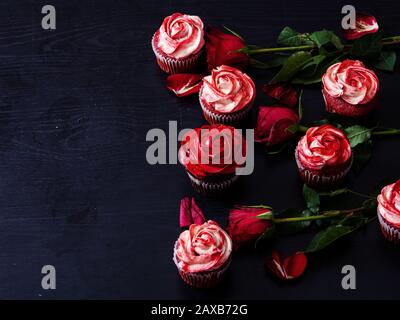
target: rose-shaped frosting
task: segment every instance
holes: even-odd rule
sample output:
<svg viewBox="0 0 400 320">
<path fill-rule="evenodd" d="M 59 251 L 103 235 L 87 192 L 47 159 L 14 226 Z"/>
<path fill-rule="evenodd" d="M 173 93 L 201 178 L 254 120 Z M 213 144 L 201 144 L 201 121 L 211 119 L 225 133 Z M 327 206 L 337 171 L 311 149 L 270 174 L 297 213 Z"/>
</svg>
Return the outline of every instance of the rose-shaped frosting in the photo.
<svg viewBox="0 0 400 320">
<path fill-rule="evenodd" d="M 337 128 L 329 124 L 326 124 L 319 127 L 312 127 L 306 131 L 306 135 L 302 137 L 298 144 L 297 150 L 299 159 L 302 165 L 308 169 L 315 170 L 319 170 L 328 167 L 337 166 L 343 164 L 351 158 L 352 152 L 349 141 L 345 134 Z"/>
<path fill-rule="evenodd" d="M 329 95 L 337 98 L 339 97 L 348 103 L 353 105 L 366 104 L 374 98 L 379 88 L 379 81 L 374 71 L 367 69 L 361 61 L 355 60 L 345 60 L 342 62 L 336 63 L 329 67 L 324 75 L 323 74 L 322 80 L 324 88 Z"/>
<path fill-rule="evenodd" d="M 210 220 L 201 225 L 191 224 L 189 229 L 181 233 L 175 248 L 174 260 L 178 268 L 185 272 L 200 272 L 216 270 L 225 264 L 230 257 L 232 250 L 232 241 L 228 235 L 216 222 Z"/>
<path fill-rule="evenodd" d="M 203 178 L 207 176 L 219 174 L 233 174 L 237 168 L 244 164 L 245 160 L 246 146 L 245 140 L 238 130 L 229 126 L 219 124 L 217 125 L 205 125 L 199 128 L 194 129 L 188 132 L 183 139 L 179 151 L 179 160 L 191 174 L 198 178 Z"/>
<path fill-rule="evenodd" d="M 156 34 L 156 44 L 159 49 L 167 55 L 176 59 L 185 58 L 200 51 L 203 47 L 205 42 L 204 38 L 203 21 L 197 16 L 187 15 L 179 13 L 175 13 L 170 16 L 166 17 Z"/>
<path fill-rule="evenodd" d="M 397 227 L 400 227 L 400 179 L 397 182 L 389 185 L 383 188 L 381 192 L 378 196 L 378 210 L 384 219 L 391 223 Z"/>
<path fill-rule="evenodd" d="M 255 87 L 254 83 L 248 75 L 235 68 L 223 65 L 214 69 L 213 68 L 211 75 L 207 76 L 203 78 L 203 86 L 200 91 L 200 99 L 202 102 L 216 111 L 222 113 L 227 113 L 240 110 L 247 106 L 253 99 L 255 95 Z"/>
</svg>

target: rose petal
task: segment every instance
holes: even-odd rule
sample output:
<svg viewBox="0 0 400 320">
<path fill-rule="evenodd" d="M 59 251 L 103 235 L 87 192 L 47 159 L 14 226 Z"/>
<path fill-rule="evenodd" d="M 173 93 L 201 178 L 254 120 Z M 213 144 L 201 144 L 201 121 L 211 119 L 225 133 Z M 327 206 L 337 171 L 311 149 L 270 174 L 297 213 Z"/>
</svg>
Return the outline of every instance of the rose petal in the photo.
<svg viewBox="0 0 400 320">
<path fill-rule="evenodd" d="M 282 261 L 281 257 L 278 251 L 272 252 L 271 258 L 266 261 L 266 265 L 269 269 L 274 274 L 279 278 L 283 280 L 291 280 L 300 277 L 304 272 L 307 265 L 307 259 L 306 255 L 302 252 L 298 252 L 286 258 Z"/>
<path fill-rule="evenodd" d="M 201 210 L 196 203 L 194 198 L 193 198 L 186 197 L 181 200 L 180 207 L 180 227 L 183 228 L 190 226 L 191 224 L 195 224 L 199 225 L 204 223 L 206 220 Z"/>
<path fill-rule="evenodd" d="M 187 96 L 193 94 L 198 93 L 202 84 L 202 78 L 205 76 L 201 74 L 174 74 L 167 77 L 167 88 L 175 93 L 179 97 Z"/>
<path fill-rule="evenodd" d="M 284 264 L 284 269 L 288 278 L 288 279 L 292 279 L 297 278 L 303 274 L 307 265 L 307 259 L 306 255 L 302 252 L 298 252 L 293 255 L 286 258 L 285 257 Z"/>
<path fill-rule="evenodd" d="M 367 34 L 375 33 L 379 30 L 379 26 L 374 16 L 367 14 L 361 13 L 357 13 L 356 16 L 356 28 L 354 29 L 344 29 L 343 31 L 343 35 L 346 40 L 352 40 L 357 39 Z"/>
<path fill-rule="evenodd" d="M 267 84 L 263 86 L 263 92 L 268 95 L 277 100 L 281 103 L 289 106 L 292 107 L 296 106 L 298 101 L 297 95 L 297 91 L 292 87 L 288 85 L 282 83 L 279 83 L 275 84 Z"/>
</svg>

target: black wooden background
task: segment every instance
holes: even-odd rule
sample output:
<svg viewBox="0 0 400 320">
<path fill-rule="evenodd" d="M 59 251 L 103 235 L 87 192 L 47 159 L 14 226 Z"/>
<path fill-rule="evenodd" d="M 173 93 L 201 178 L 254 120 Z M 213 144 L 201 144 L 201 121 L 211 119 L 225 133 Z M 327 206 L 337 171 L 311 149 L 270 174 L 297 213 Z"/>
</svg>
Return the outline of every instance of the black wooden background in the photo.
<svg viewBox="0 0 400 320">
<path fill-rule="evenodd" d="M 251 43 L 273 46 L 281 29 L 287 25 L 303 32 L 325 28 L 340 31 L 341 7 L 349 1 L 246 1 L 240 0 L 218 1 L 192 0 L 184 1 L 126 0 L 0 1 L 0 298 L 111 298 L 162 299 L 245 298 L 249 299 L 368 298 L 399 298 L 400 249 L 389 245 L 381 235 L 376 222 L 312 258 L 304 277 L 291 284 L 279 283 L 264 270 L 263 261 L 267 253 L 246 251 L 236 253 L 226 282 L 215 290 L 198 290 L 188 287 L 180 280 L 172 260 L 173 244 L 179 233 L 178 220 L 179 201 L 182 197 L 195 195 L 181 165 L 149 166 L 145 159 L 147 131 L 152 128 L 168 129 L 168 120 L 177 120 L 179 129 L 195 127 L 204 123 L 196 98 L 179 99 L 165 89 L 165 75 L 156 66 L 150 43 L 151 36 L 164 17 L 177 10 L 201 16 L 206 24 L 225 25 L 239 32 Z M 225 224 L 229 208 L 238 203 L 251 204 L 266 203 L 278 209 L 304 206 L 292 150 L 277 156 L 266 156 L 264 148 L 257 146 L 255 171 L 252 176 L 245 177 L 229 195 L 221 199 L 196 198 L 208 217 Z M 359 175 L 351 175 L 350 186 L 356 190 L 367 193 L 382 179 L 389 176 L 400 178 L 399 139 L 374 140 L 374 155 L 368 167 Z M 382 87 L 382 108 L 374 115 L 384 127 L 399 127 L 399 68 L 392 74 L 378 72 Z M 357 8 L 375 14 L 386 35 L 400 34 L 399 15 L 400 5 L 397 0 L 353 3 Z M 318 86 L 304 91 L 305 121 L 309 122 L 324 117 L 323 100 Z M 289 237 L 275 244 L 286 254 L 304 248 L 312 235 L 306 234 Z M 41 28 L 41 7 L 52 3 L 57 9 L 57 29 L 49 32 Z M 340 285 L 342 267 L 350 263 L 357 268 L 357 290 L 344 291 Z M 47 264 L 55 265 L 57 272 L 57 290 L 44 291 L 41 287 L 41 267 Z M 252 72 L 258 86 L 257 105 L 264 105 L 271 102 L 259 89 L 273 74 L 268 72 Z M 348 206 L 357 205 L 359 200 L 355 198 Z"/>
</svg>

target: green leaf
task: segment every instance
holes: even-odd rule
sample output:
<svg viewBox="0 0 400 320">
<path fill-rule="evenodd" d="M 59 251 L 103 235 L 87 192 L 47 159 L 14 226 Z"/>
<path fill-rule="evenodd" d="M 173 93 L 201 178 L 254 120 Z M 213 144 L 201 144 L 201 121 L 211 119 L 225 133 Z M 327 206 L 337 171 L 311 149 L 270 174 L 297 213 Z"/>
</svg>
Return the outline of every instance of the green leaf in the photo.
<svg viewBox="0 0 400 320">
<path fill-rule="evenodd" d="M 244 42 L 245 42 L 244 38 L 236 32 L 225 26 L 223 26 L 224 28 L 225 29 L 232 34 L 240 39 Z"/>
<path fill-rule="evenodd" d="M 280 55 L 268 60 L 269 61 L 262 61 L 257 59 L 251 58 L 250 61 L 250 65 L 255 68 L 262 69 L 268 69 L 277 67 L 281 66 L 285 63 L 288 58 L 288 56 L 286 56 Z"/>
<path fill-rule="evenodd" d="M 273 78 L 270 83 L 272 84 L 280 82 L 287 82 L 312 59 L 311 53 L 302 51 L 293 54 L 288 58 L 278 73 Z"/>
<path fill-rule="evenodd" d="M 298 130 L 299 126 L 298 124 L 294 124 L 289 126 L 286 128 L 286 132 L 287 131 L 291 133 L 296 133 Z"/>
<path fill-rule="evenodd" d="M 356 40 L 355 41 L 351 50 L 349 54 L 360 57 L 377 57 L 380 55 L 382 48 L 382 42 L 381 44 L 382 35 L 379 33 L 374 33 L 372 34 L 368 34 Z"/>
<path fill-rule="evenodd" d="M 323 249 L 335 241 L 346 235 L 350 233 L 354 230 L 354 227 L 350 226 L 339 225 L 335 225 L 327 228 L 317 233 L 311 241 L 308 246 L 305 252 L 307 253 L 319 251 L 319 250 Z"/>
<path fill-rule="evenodd" d="M 304 184 L 303 189 L 303 196 L 308 208 L 312 213 L 316 213 L 319 211 L 320 203 L 320 197 L 318 193 L 313 189 Z"/>
<path fill-rule="evenodd" d="M 369 161 L 372 155 L 373 149 L 372 141 L 370 140 L 366 142 L 358 145 L 354 148 L 353 149 L 353 163 L 352 168 L 356 174 L 359 174 L 365 166 Z"/>
<path fill-rule="evenodd" d="M 266 212 L 258 215 L 256 216 L 258 219 L 269 220 L 273 219 L 274 215 L 272 211 L 268 212 Z"/>
<path fill-rule="evenodd" d="M 337 57 L 332 58 L 328 59 L 325 55 L 318 55 L 313 57 L 315 58 L 302 69 L 299 73 L 295 75 L 291 82 L 294 84 L 302 84 L 307 85 L 321 82 L 321 78 L 326 71 L 329 66 L 337 62 Z"/>
<path fill-rule="evenodd" d="M 254 245 L 255 245 L 255 248 L 258 248 L 259 246 L 267 241 L 271 240 L 274 237 L 275 233 L 276 230 L 275 225 L 273 225 L 265 231 L 256 241 Z"/>
<path fill-rule="evenodd" d="M 378 60 L 372 65 L 377 68 L 386 71 L 393 71 L 395 66 L 396 60 L 396 52 L 392 50 L 388 50 L 390 51 L 382 51 L 379 56 Z"/>
<path fill-rule="evenodd" d="M 345 131 L 350 142 L 350 146 L 353 148 L 359 144 L 363 143 L 367 141 L 371 138 L 372 129 L 371 129 L 357 125 L 355 125 L 345 129 Z"/>
<path fill-rule="evenodd" d="M 279 233 L 284 235 L 297 233 L 303 230 L 309 226 L 311 222 L 309 221 L 301 221 L 297 222 L 291 222 L 281 223 L 276 224 L 276 231 Z M 284 218 L 303 217 L 307 217 L 313 214 L 310 210 L 303 210 L 303 211 L 296 209 L 286 209 L 276 214 L 277 219 L 278 218 Z"/>
<path fill-rule="evenodd" d="M 296 31 L 289 27 L 285 27 L 278 36 L 277 43 L 284 46 L 297 46 L 309 44 L 312 44 L 312 42 L 309 38 L 309 34 L 302 34 Z"/>
<path fill-rule="evenodd" d="M 325 45 L 330 44 L 332 44 L 336 49 L 341 50 L 343 49 L 343 45 L 340 40 L 338 36 L 335 35 L 332 31 L 326 30 L 320 30 L 322 31 L 318 31 L 311 33 L 310 38 L 314 41 L 316 45 L 320 48 Z"/>
</svg>

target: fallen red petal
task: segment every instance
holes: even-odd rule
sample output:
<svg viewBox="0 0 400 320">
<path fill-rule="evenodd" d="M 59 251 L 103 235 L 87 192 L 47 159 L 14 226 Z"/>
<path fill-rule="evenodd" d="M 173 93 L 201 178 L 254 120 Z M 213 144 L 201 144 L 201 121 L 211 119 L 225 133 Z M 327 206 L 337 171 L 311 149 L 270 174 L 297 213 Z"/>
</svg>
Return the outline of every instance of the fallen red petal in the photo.
<svg viewBox="0 0 400 320">
<path fill-rule="evenodd" d="M 167 88 L 175 93 L 179 97 L 187 96 L 193 94 L 198 93 L 202 84 L 202 80 L 204 76 L 203 74 L 174 74 L 167 77 Z"/>
<path fill-rule="evenodd" d="M 307 259 L 306 255 L 302 252 L 298 252 L 286 258 L 285 258 L 283 262 L 280 255 L 278 251 L 273 251 L 271 257 L 266 261 L 266 265 L 272 273 L 276 275 L 279 278 L 283 280 L 291 280 L 300 277 L 304 272 L 307 265 Z"/>
<path fill-rule="evenodd" d="M 343 35 L 346 40 L 354 40 L 359 38 L 367 34 L 375 33 L 379 30 L 379 26 L 374 16 L 367 14 L 361 13 L 357 13 L 356 16 L 356 22 L 355 29 L 344 29 L 343 31 Z"/>
<path fill-rule="evenodd" d="M 282 83 L 278 83 L 276 84 L 267 84 L 263 86 L 263 92 L 268 95 L 277 100 L 281 103 L 286 105 L 292 107 L 296 106 L 298 101 L 297 92 L 294 88 L 286 84 Z"/>
<path fill-rule="evenodd" d="M 190 226 L 192 224 L 203 224 L 206 220 L 204 215 L 201 210 L 196 203 L 194 198 L 193 198 L 186 197 L 181 200 L 180 207 L 180 227 L 183 228 Z"/>
<path fill-rule="evenodd" d="M 286 273 L 288 279 L 293 279 L 297 278 L 303 274 L 307 265 L 307 259 L 306 255 L 302 252 L 298 252 L 293 255 L 288 257 L 284 260 L 284 269 Z"/>
</svg>

